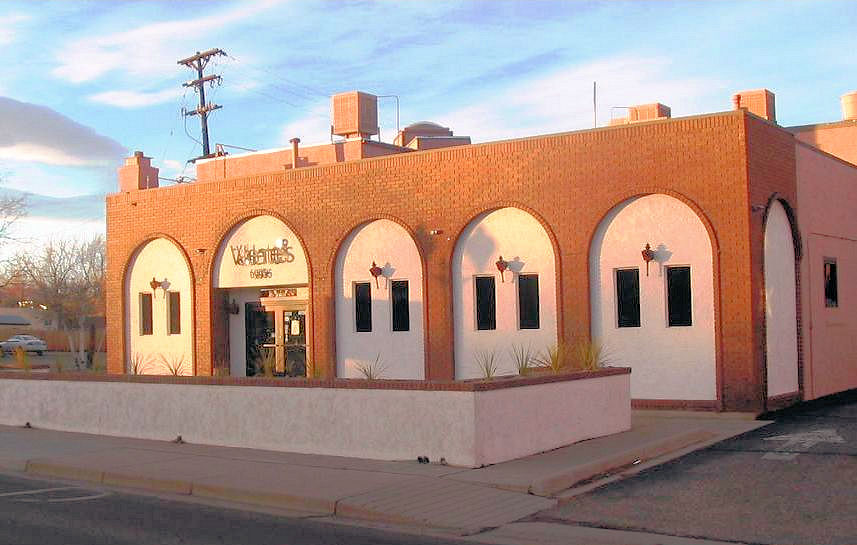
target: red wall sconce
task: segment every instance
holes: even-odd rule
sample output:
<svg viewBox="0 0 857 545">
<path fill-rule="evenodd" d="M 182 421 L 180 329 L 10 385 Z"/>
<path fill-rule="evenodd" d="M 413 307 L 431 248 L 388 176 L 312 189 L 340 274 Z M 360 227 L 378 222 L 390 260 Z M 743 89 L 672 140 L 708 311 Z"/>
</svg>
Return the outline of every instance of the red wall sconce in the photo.
<svg viewBox="0 0 857 545">
<path fill-rule="evenodd" d="M 502 254 L 495 263 L 496 266 L 501 275 L 501 282 L 504 282 L 504 272 L 508 269 L 509 263 L 503 259 Z"/>
<path fill-rule="evenodd" d="M 375 261 L 372 261 L 372 267 L 368 270 L 375 280 L 376 286 L 377 289 L 379 287 L 378 278 L 383 272 L 382 268 L 377 265 Z"/>
<path fill-rule="evenodd" d="M 646 243 L 645 247 L 642 251 L 642 257 L 646 265 L 646 275 L 649 276 L 649 263 L 653 260 L 655 256 L 655 252 L 651 248 L 649 243 Z"/>
<path fill-rule="evenodd" d="M 162 282 L 158 281 L 154 276 L 149 284 L 153 292 L 153 296 L 154 296 L 157 289 L 161 287 L 161 283 Z"/>
</svg>

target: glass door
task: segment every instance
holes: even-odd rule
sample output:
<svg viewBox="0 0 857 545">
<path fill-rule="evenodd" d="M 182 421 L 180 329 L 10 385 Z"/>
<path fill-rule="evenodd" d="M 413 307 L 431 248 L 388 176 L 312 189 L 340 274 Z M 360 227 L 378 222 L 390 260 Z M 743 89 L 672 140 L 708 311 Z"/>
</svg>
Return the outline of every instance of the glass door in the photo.
<svg viewBox="0 0 857 545">
<path fill-rule="evenodd" d="M 285 354 L 285 374 L 288 376 L 306 376 L 306 310 L 285 310 L 283 313 L 283 323 Z"/>
<path fill-rule="evenodd" d="M 273 374 L 276 360 L 275 312 L 266 310 L 259 302 L 247 302 L 245 307 L 246 363 L 246 376 L 265 376 L 266 368 L 270 366 L 269 374 Z"/>
</svg>

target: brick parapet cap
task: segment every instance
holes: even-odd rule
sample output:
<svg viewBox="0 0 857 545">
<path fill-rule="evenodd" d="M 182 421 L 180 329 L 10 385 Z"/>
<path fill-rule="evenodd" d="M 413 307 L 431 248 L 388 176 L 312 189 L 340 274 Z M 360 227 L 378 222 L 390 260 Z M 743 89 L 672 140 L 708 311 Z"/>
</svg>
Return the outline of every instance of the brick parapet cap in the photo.
<svg viewBox="0 0 857 545">
<path fill-rule="evenodd" d="M 340 379 L 273 378 L 259 377 L 184 377 L 157 375 L 104 375 L 84 373 L 32 373 L 8 372 L 0 373 L 0 379 L 65 381 L 76 382 L 107 382 L 155 384 L 183 384 L 188 385 L 310 388 L 359 389 L 440 391 L 456 391 L 467 392 L 488 391 L 527 386 L 630 374 L 632 369 L 628 367 L 608 367 L 592 371 L 578 371 L 558 374 L 540 373 L 529 376 L 505 376 L 492 379 L 476 379 L 456 381 L 384 380 Z"/>
</svg>

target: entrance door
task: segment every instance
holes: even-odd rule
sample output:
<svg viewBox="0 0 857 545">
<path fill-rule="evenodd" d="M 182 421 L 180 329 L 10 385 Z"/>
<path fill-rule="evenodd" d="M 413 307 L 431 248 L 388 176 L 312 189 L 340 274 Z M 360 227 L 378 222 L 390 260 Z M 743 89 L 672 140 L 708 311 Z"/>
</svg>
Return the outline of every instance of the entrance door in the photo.
<svg viewBox="0 0 857 545">
<path fill-rule="evenodd" d="M 285 352 L 285 371 L 288 376 L 306 376 L 306 310 L 285 310 L 282 315 L 283 319 L 283 324 Z"/>
<path fill-rule="evenodd" d="M 274 311 L 268 311 L 258 302 L 246 302 L 245 307 L 246 361 L 246 376 L 264 376 L 266 365 L 272 366 L 272 373 L 275 355 L 276 338 L 275 315 Z"/>
</svg>

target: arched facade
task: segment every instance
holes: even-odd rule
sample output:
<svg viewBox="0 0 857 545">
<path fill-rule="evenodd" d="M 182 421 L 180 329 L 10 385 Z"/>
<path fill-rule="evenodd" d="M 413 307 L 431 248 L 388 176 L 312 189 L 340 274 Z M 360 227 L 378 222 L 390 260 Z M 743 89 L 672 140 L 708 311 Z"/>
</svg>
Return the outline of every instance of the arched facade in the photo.
<svg viewBox="0 0 857 545">
<path fill-rule="evenodd" d="M 798 369 L 797 310 L 796 291 L 795 244 L 792 227 L 786 210 L 780 200 L 776 199 L 771 202 L 766 216 L 764 240 L 765 317 L 767 396 L 773 397 L 799 391 Z"/>
<path fill-rule="evenodd" d="M 356 227 L 344 240 L 337 254 L 334 273 L 336 340 L 336 376 L 347 378 L 364 378 L 372 365 L 383 379 L 425 379 L 425 355 L 423 263 L 418 249 L 408 230 L 390 219 L 379 219 Z M 373 263 L 376 267 L 377 277 L 372 274 Z"/>
<path fill-rule="evenodd" d="M 633 399 L 654 400 L 714 400 L 718 399 L 715 329 L 715 294 L 712 244 L 708 231 L 696 212 L 680 200 L 664 194 L 653 194 L 629 199 L 614 207 L 598 225 L 589 252 L 591 331 L 593 341 L 600 343 L 611 364 L 632 366 L 631 393 Z M 646 244 L 650 245 L 650 261 L 647 267 L 642 254 Z"/>
<path fill-rule="evenodd" d="M 535 355 L 541 354 L 557 342 L 557 261 L 550 236 L 541 223 L 529 213 L 518 208 L 506 207 L 481 214 L 472 220 L 459 236 L 453 255 L 452 266 L 455 379 L 479 378 L 485 374 L 479 363 L 493 354 L 497 375 L 516 373 L 512 349 L 523 347 Z M 502 275 L 496 264 L 501 260 L 507 264 Z"/>
<path fill-rule="evenodd" d="M 180 248 L 172 241 L 161 237 L 147 241 L 135 251 L 127 265 L 123 292 L 125 315 L 125 371 L 134 374 L 170 374 L 189 375 L 194 374 L 194 298 L 191 273 L 186 257 Z"/>
<path fill-rule="evenodd" d="M 310 292 L 309 287 L 310 271 L 306 252 L 297 234 L 280 219 L 271 215 L 258 215 L 242 221 L 230 229 L 220 243 L 212 265 L 213 317 L 214 335 L 222 337 L 221 357 L 229 362 L 215 362 L 215 367 L 228 368 L 230 376 L 274 375 L 279 376 L 304 376 L 312 363 L 311 347 Z"/>
</svg>

